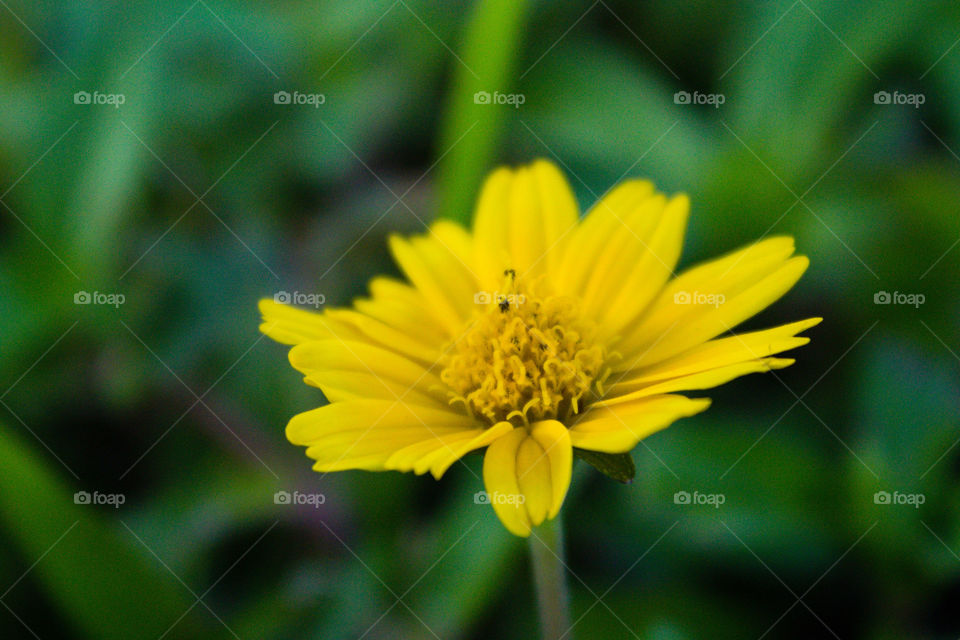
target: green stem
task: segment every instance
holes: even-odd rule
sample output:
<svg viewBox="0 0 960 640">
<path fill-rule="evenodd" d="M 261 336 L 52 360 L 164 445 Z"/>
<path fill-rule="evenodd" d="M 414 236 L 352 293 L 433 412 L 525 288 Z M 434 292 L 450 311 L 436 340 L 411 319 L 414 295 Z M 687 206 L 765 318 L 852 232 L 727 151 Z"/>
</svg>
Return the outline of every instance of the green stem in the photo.
<svg viewBox="0 0 960 640">
<path fill-rule="evenodd" d="M 480 184 L 502 154 L 499 150 L 508 118 L 515 118 L 514 110 L 501 105 L 476 102 L 476 92 L 509 93 L 514 89 L 516 63 L 520 52 L 530 3 L 526 0 L 481 0 L 476 2 L 468 20 L 458 59 L 451 63 L 454 75 L 442 119 L 436 153 L 438 157 L 438 215 L 469 227 Z"/>
<path fill-rule="evenodd" d="M 566 569 L 564 561 L 563 536 L 561 520 L 559 516 L 552 520 L 544 521 L 542 525 L 534 529 L 529 539 L 529 546 L 536 589 L 542 639 L 547 640 L 558 640 L 562 638 L 572 639 L 569 611 L 569 599 L 566 581 Z"/>
</svg>

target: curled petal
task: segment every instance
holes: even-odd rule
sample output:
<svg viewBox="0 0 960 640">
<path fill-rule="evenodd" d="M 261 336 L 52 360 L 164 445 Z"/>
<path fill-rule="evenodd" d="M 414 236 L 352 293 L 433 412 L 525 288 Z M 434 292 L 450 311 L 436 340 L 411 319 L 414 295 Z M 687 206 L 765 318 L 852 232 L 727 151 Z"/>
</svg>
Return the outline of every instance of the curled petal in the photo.
<svg viewBox="0 0 960 640">
<path fill-rule="evenodd" d="M 532 528 L 557 515 L 569 487 L 572 469 L 572 450 L 569 433 L 565 426 L 555 420 L 535 422 L 530 428 L 516 428 L 493 442 L 485 454 L 483 473 L 488 499 L 504 526 L 515 535 L 527 537 Z"/>
</svg>

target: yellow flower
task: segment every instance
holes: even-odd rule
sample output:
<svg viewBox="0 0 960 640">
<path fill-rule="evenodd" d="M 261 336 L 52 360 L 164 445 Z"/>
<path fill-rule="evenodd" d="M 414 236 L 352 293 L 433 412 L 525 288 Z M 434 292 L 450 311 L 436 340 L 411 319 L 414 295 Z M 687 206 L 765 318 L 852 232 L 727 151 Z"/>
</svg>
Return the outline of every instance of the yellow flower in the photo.
<svg viewBox="0 0 960 640">
<path fill-rule="evenodd" d="M 709 407 L 709 399 L 690 399 L 675 392 L 712 388 L 745 374 L 787 367 L 793 360 L 770 356 L 808 343 L 797 334 L 821 321 L 815 318 L 762 331 L 720 337 L 782 296 L 796 283 L 808 265 L 788 237 L 770 238 L 675 276 L 689 210 L 688 197 L 660 195 L 649 181 L 627 180 L 605 195 L 582 220 L 568 182 L 554 165 L 542 160 L 515 170 L 500 168 L 488 177 L 479 198 L 472 233 L 451 221 L 437 220 L 424 235 L 410 238 L 390 237 L 390 250 L 409 282 L 379 277 L 370 282 L 370 297 L 356 300 L 352 308 L 313 313 L 267 300 L 260 301 L 264 334 L 291 346 L 290 361 L 309 384 L 320 388 L 331 404 L 295 416 L 285 430 L 291 443 L 304 446 L 320 472 L 354 469 L 428 472 L 437 478 L 466 453 L 486 447 L 482 473 L 489 501 L 506 528 L 520 537 L 559 511 L 570 482 L 574 448 L 606 453 L 628 453 L 642 438 Z"/>
</svg>

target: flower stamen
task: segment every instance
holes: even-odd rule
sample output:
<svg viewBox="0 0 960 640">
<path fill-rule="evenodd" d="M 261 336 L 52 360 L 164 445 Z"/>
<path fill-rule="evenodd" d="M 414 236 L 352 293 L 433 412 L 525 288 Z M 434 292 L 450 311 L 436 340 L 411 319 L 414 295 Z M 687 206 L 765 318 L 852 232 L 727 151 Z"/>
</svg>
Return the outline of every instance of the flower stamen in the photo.
<svg viewBox="0 0 960 640">
<path fill-rule="evenodd" d="M 581 411 L 588 400 L 597 397 L 609 372 L 605 347 L 595 341 L 593 325 L 582 318 L 575 297 L 551 295 L 540 281 L 521 284 L 513 270 L 506 270 L 502 293 L 492 297 L 472 319 L 458 339 L 447 347 L 440 378 L 447 385 L 451 405 L 462 403 L 473 416 L 492 425 L 507 420 L 518 426 L 526 426 L 538 420 L 555 419 L 562 421 Z"/>
</svg>

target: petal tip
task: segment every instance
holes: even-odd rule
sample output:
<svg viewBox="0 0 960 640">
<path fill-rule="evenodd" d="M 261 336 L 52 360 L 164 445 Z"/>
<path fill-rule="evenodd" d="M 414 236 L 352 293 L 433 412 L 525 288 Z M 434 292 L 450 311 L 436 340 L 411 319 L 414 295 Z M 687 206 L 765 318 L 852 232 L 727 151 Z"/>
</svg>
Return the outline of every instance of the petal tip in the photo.
<svg viewBox="0 0 960 640">
<path fill-rule="evenodd" d="M 275 305 L 279 304 L 274 299 L 270 298 L 261 298 L 257 303 L 259 312 L 265 316 L 271 308 Z"/>
</svg>

